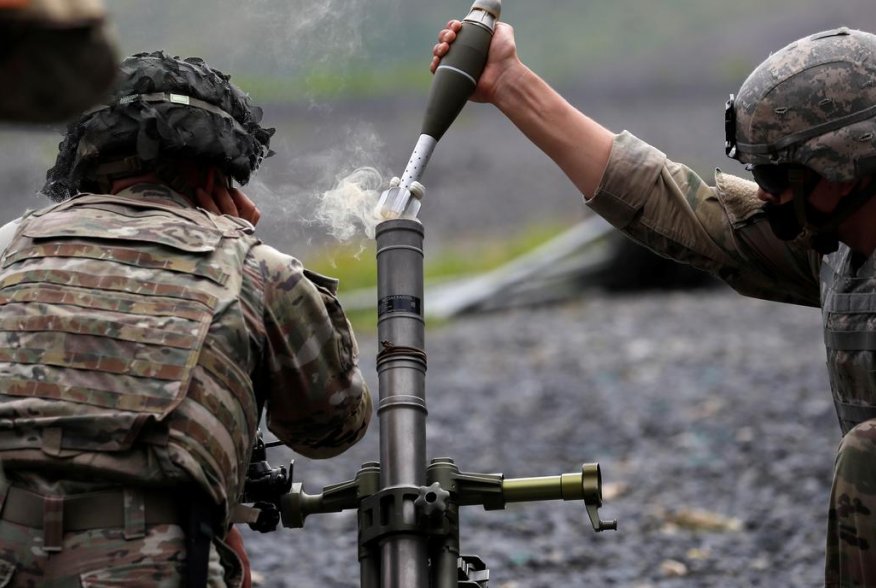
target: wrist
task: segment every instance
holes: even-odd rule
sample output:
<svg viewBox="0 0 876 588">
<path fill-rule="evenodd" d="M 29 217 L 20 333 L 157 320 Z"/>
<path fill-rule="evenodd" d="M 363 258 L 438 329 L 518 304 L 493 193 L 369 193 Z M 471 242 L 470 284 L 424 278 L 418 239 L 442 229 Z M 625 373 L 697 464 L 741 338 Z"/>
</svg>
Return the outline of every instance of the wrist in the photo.
<svg viewBox="0 0 876 588">
<path fill-rule="evenodd" d="M 532 96 L 540 79 L 536 74 L 520 61 L 516 61 L 513 65 L 509 66 L 496 80 L 490 100 L 499 110 L 509 116 L 523 108 L 528 100 L 527 96 Z"/>
</svg>

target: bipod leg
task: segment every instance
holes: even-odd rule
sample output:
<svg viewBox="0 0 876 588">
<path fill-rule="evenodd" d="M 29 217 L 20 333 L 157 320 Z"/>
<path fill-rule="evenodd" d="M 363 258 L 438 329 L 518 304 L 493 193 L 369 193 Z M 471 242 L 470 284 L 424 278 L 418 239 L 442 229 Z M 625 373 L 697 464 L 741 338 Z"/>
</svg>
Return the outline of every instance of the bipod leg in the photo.
<svg viewBox="0 0 876 588">
<path fill-rule="evenodd" d="M 360 588 L 380 588 L 380 575 L 379 554 L 377 550 L 369 547 L 364 547 L 360 546 L 359 558 L 360 566 Z"/>
<path fill-rule="evenodd" d="M 428 505 L 432 512 L 443 518 L 443 532 L 432 539 L 429 548 L 429 553 L 431 564 L 431 588 L 458 588 L 458 562 L 460 550 L 459 545 L 459 509 L 452 494 L 448 490 L 454 487 L 453 482 L 452 471 L 434 467 L 427 468 L 427 480 L 431 485 L 429 491 L 425 493 L 420 503 L 424 506 Z"/>
<path fill-rule="evenodd" d="M 441 533 L 435 537 L 430 545 L 430 559 L 432 563 L 432 588 L 486 588 L 489 577 L 489 571 L 478 556 L 461 556 L 459 518 L 458 483 L 459 471 L 451 458 L 435 458 L 427 470 L 427 480 L 431 485 L 423 496 L 427 498 L 431 496 L 432 500 L 421 500 L 421 508 L 426 514 L 430 512 L 441 513 L 443 517 L 443 528 Z"/>
<path fill-rule="evenodd" d="M 457 505 L 449 503 L 444 513 L 444 517 L 447 525 L 447 533 L 434 539 L 430 545 L 430 558 L 432 565 L 432 579 L 431 584 L 432 588 L 457 588 L 459 577 L 460 540 L 459 535 L 459 510 Z"/>
</svg>

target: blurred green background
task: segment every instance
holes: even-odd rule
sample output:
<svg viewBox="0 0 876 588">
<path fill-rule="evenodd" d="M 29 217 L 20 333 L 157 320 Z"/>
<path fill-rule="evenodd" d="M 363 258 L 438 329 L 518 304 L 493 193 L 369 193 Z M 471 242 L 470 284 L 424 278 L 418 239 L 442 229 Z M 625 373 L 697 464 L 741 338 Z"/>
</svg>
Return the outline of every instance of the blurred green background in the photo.
<svg viewBox="0 0 876 588">
<path fill-rule="evenodd" d="M 422 93 L 428 88 L 429 76 L 424 66 L 439 29 L 449 18 L 465 16 L 469 2 L 412 0 L 243 0 L 200 0 L 172 1 L 109 0 L 124 53 L 163 47 L 178 55 L 199 55 L 224 66 L 260 101 L 290 101 L 383 96 L 399 92 Z M 708 58 L 712 80 L 736 83 L 749 71 L 749 55 L 776 48 L 772 40 L 808 13 L 817 22 L 825 11 L 854 26 L 858 11 L 870 12 L 866 2 L 810 0 L 734 0 L 623 0 L 584 2 L 570 0 L 504 1 L 502 19 L 514 25 L 526 62 L 557 84 L 585 78 L 588 72 L 638 59 L 646 59 L 675 47 L 710 44 L 716 36 L 741 40 L 735 50 L 722 55 L 689 55 L 692 60 Z M 753 47 L 745 29 L 773 25 Z M 663 74 L 675 77 L 686 68 L 667 65 Z"/>
<path fill-rule="evenodd" d="M 258 201 L 264 215 L 258 230 L 265 240 L 319 270 L 340 275 L 345 288 L 373 281 L 372 245 L 358 226 L 350 243 L 338 243 L 318 213 L 322 195 L 357 167 L 373 166 L 385 180 L 400 173 L 417 137 L 430 78 L 427 67 L 438 32 L 450 18 L 464 17 L 470 1 L 388 0 L 107 0 L 122 54 L 162 49 L 179 56 L 197 55 L 232 76 L 265 110 L 265 125 L 278 127 L 272 146 L 277 153 L 245 190 Z M 876 15 L 871 0 L 621 0 L 584 2 L 570 0 L 503 1 L 503 20 L 514 25 L 520 56 L 582 110 L 615 131 L 628 129 L 709 179 L 715 167 L 744 174 L 743 169 L 723 155 L 723 107 L 728 94 L 735 91 L 753 67 L 773 51 L 804 35 L 843 24 L 876 31 Z M 427 263 L 440 273 L 470 272 L 493 266 L 576 223 L 589 215 L 571 183 L 491 106 L 470 104 L 438 146 L 424 178 L 427 190 L 421 217 L 426 228 Z M 59 128 L 0 127 L 0 188 L 4 193 L 0 219 L 3 223 L 47 202 L 36 195 L 60 139 Z M 334 222 L 358 224 L 352 216 Z"/>
</svg>

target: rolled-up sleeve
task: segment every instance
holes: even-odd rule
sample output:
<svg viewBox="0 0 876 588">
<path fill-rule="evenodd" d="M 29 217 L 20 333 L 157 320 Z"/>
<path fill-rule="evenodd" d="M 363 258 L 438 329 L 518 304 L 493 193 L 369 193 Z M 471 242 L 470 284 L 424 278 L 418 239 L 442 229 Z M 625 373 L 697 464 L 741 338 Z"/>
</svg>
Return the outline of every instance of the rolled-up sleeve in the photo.
<svg viewBox="0 0 876 588">
<path fill-rule="evenodd" d="M 756 184 L 717 172 L 715 186 L 710 186 L 688 167 L 668 159 L 665 154 L 625 131 L 615 137 L 610 158 L 598 190 L 586 203 L 591 209 L 630 237 L 659 254 L 712 273 L 741 293 L 755 297 L 815 306 L 819 305 L 818 269 L 821 258 L 797 244 L 779 241 L 771 233 L 756 195 Z"/>
</svg>

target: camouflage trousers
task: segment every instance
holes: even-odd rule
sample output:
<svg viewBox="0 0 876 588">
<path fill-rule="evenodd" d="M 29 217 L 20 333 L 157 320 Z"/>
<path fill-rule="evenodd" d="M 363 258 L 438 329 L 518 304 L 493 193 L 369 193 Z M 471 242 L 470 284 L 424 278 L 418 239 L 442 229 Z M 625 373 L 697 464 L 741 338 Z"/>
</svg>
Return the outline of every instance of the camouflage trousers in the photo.
<svg viewBox="0 0 876 588">
<path fill-rule="evenodd" d="M 42 531 L 0 519 L 0 587 L 72 588 L 147 587 L 175 588 L 185 585 L 185 538 L 181 526 L 166 524 L 147 527 L 146 536 L 126 541 L 122 528 L 100 529 L 65 533 L 60 551 L 44 551 Z M 216 588 L 240 585 L 239 570 L 225 571 L 220 561 L 228 562 L 224 544 L 216 542 L 211 549 L 208 573 L 208 588 Z"/>
<path fill-rule="evenodd" d="M 876 420 L 870 420 L 856 426 L 845 435 L 840 444 L 837 453 L 832 491 L 831 491 L 826 554 L 825 587 L 830 588 L 856 588 L 861 587 L 876 588 Z"/>
</svg>

